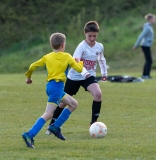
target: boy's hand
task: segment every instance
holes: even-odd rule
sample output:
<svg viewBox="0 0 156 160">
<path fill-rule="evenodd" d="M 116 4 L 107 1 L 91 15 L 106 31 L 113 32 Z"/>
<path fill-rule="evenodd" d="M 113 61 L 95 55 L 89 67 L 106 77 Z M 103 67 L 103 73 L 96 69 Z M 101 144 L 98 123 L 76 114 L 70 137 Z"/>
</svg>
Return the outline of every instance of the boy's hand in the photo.
<svg viewBox="0 0 156 160">
<path fill-rule="evenodd" d="M 107 81 L 107 76 L 102 76 L 102 81 Z"/>
<path fill-rule="evenodd" d="M 27 78 L 26 81 L 27 84 L 31 84 L 32 82 L 31 78 Z"/>
<path fill-rule="evenodd" d="M 77 63 L 81 60 L 79 58 L 75 58 L 75 60 Z"/>
</svg>

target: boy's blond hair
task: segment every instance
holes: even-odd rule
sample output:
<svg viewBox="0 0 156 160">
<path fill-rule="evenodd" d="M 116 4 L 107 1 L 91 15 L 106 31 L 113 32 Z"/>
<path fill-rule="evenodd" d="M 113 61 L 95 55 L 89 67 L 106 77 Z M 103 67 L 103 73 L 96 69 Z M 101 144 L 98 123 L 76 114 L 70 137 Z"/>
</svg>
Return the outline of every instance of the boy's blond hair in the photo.
<svg viewBox="0 0 156 160">
<path fill-rule="evenodd" d="M 148 20 L 152 19 L 154 17 L 155 19 L 155 15 L 150 13 L 149 13 L 145 15 L 145 19 Z"/>
<path fill-rule="evenodd" d="M 86 23 L 84 27 L 84 31 L 85 33 L 90 32 L 99 32 L 100 29 L 98 23 L 95 21 L 90 21 Z"/>
<path fill-rule="evenodd" d="M 50 37 L 50 45 L 53 49 L 57 49 L 56 50 L 60 48 L 62 44 L 66 42 L 66 36 L 64 34 L 57 32 L 58 33 L 53 33 Z"/>
</svg>

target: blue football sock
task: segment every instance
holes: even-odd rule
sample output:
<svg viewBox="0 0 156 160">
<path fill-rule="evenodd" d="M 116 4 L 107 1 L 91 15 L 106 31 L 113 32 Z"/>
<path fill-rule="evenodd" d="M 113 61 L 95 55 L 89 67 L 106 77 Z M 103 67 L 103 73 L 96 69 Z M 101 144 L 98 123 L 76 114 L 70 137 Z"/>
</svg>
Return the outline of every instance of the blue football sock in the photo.
<svg viewBox="0 0 156 160">
<path fill-rule="evenodd" d="M 69 117 L 71 113 L 71 111 L 67 108 L 65 108 L 57 119 L 54 123 L 55 128 L 56 127 L 59 127 L 60 128 Z"/>
<path fill-rule="evenodd" d="M 30 130 L 29 129 L 28 136 L 31 138 L 35 137 L 42 128 L 46 122 L 43 118 L 39 118 Z"/>
</svg>

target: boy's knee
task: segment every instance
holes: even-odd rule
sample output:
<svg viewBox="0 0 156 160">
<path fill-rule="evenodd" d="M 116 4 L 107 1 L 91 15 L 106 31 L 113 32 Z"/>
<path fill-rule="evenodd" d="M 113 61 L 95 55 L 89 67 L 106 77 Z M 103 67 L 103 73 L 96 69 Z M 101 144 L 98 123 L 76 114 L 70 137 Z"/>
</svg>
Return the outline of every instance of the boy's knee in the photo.
<svg viewBox="0 0 156 160">
<path fill-rule="evenodd" d="M 77 108 L 78 104 L 79 103 L 75 100 L 74 100 L 69 104 L 68 105 L 68 109 L 72 112 Z"/>
<path fill-rule="evenodd" d="M 102 98 L 102 94 L 99 90 L 99 92 L 95 92 L 97 93 L 94 95 L 94 98 L 101 99 Z"/>
<path fill-rule="evenodd" d="M 75 110 L 78 106 L 78 103 L 75 99 L 75 102 L 73 103 L 73 107 Z"/>
</svg>

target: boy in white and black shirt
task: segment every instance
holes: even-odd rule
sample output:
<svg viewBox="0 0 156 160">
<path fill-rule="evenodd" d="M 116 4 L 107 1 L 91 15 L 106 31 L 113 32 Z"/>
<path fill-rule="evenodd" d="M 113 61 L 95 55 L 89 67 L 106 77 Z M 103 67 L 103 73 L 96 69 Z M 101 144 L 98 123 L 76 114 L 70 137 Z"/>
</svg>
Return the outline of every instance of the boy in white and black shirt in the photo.
<svg viewBox="0 0 156 160">
<path fill-rule="evenodd" d="M 92 76 L 96 77 L 96 72 L 97 60 L 98 60 L 101 71 L 101 75 L 103 76 L 107 76 L 106 60 L 105 59 L 103 54 L 104 50 L 104 48 L 102 44 L 95 41 L 95 43 L 93 47 L 89 46 L 87 42 L 84 39 L 78 46 L 75 51 L 73 57 L 76 58 L 80 59 L 84 64 L 84 66 L 86 69 L 90 74 Z M 85 76 L 84 78 L 81 73 L 79 73 L 73 69 L 71 68 L 69 72 L 67 77 L 72 80 L 85 80 Z"/>
</svg>

